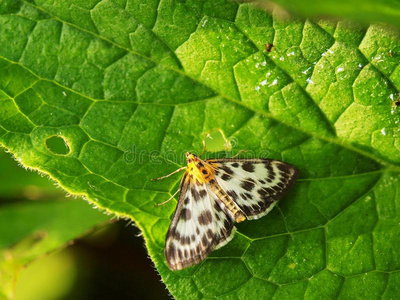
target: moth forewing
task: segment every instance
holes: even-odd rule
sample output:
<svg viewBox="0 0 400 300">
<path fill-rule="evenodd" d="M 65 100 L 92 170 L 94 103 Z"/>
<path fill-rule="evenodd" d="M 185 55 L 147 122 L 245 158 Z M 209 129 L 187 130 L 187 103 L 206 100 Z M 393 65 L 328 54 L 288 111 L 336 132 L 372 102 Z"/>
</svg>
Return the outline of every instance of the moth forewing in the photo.
<svg viewBox="0 0 400 300">
<path fill-rule="evenodd" d="M 210 252 L 220 243 L 230 240 L 234 222 L 230 216 L 223 211 L 221 202 L 205 183 L 199 184 L 189 177 L 189 173 L 186 173 L 176 211 L 167 234 L 165 249 L 165 255 L 169 268 L 173 270 L 178 270 L 198 263 L 207 257 Z"/>
<path fill-rule="evenodd" d="M 257 219 L 267 214 L 273 207 L 276 203 L 292 186 L 296 180 L 298 175 L 298 170 L 289 164 L 277 160 L 259 159 L 222 159 L 213 161 L 213 163 L 218 171 L 215 176 L 218 183 L 232 198 L 237 203 L 248 219 Z"/>
</svg>

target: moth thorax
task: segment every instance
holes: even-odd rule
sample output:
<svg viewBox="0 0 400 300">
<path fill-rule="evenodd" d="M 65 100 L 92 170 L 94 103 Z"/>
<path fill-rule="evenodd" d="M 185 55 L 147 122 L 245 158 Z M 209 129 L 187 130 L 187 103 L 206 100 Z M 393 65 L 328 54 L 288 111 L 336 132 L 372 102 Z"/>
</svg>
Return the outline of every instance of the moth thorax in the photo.
<svg viewBox="0 0 400 300">
<path fill-rule="evenodd" d="M 214 177 L 214 171 L 211 167 L 204 163 L 199 159 L 195 159 L 195 160 L 189 163 L 187 167 L 189 174 L 193 176 L 193 178 L 198 180 L 199 182 L 203 183 L 207 183 L 211 181 Z"/>
</svg>

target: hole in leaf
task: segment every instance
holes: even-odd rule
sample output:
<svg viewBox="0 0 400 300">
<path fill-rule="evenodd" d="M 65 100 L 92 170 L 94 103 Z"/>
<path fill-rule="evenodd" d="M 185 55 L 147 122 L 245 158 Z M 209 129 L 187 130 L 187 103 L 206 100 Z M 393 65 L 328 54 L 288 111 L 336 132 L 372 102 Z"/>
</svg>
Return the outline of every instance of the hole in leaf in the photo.
<svg viewBox="0 0 400 300">
<path fill-rule="evenodd" d="M 61 155 L 66 155 L 71 151 L 67 142 L 63 137 L 57 136 L 52 136 L 46 140 L 46 146 L 48 150 L 54 154 Z"/>
<path fill-rule="evenodd" d="M 212 152 L 227 151 L 231 149 L 232 145 L 230 141 L 226 138 L 222 130 L 218 129 L 210 132 L 206 134 L 204 141 L 205 145 L 207 151 Z"/>
</svg>

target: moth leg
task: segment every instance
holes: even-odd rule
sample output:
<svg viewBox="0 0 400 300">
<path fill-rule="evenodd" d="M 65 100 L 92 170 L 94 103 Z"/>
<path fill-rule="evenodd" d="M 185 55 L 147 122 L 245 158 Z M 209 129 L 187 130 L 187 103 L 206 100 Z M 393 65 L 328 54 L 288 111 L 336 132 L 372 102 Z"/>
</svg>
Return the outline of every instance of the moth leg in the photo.
<svg viewBox="0 0 400 300">
<path fill-rule="evenodd" d="M 204 154 L 206 150 L 205 137 L 202 142 L 203 146 L 203 148 L 201 154 L 200 153 L 199 157 L 202 157 Z"/>
<path fill-rule="evenodd" d="M 165 204 L 172 200 L 178 193 L 180 190 L 179 188 L 169 199 L 163 202 L 156 204 L 153 205 L 156 207 L 157 207 Z"/>
<path fill-rule="evenodd" d="M 247 150 L 243 150 L 243 149 L 239 151 L 237 151 L 239 152 L 235 154 L 232 158 L 235 158 L 242 154 L 242 153 L 247 152 Z"/>
<path fill-rule="evenodd" d="M 186 169 L 186 166 L 182 167 L 167 175 L 157 178 L 150 179 L 153 181 L 155 181 L 163 179 L 168 177 L 185 169 Z"/>
</svg>

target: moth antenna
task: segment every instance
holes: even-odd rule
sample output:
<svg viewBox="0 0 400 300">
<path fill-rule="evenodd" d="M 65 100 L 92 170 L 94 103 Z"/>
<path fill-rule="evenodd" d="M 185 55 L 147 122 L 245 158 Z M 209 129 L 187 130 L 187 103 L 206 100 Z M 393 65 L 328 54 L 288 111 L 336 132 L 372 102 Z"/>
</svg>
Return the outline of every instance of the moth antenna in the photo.
<svg viewBox="0 0 400 300">
<path fill-rule="evenodd" d="M 156 207 L 158 207 L 167 203 L 173 199 L 178 193 L 180 190 L 179 188 L 169 199 L 161 203 L 155 204 L 153 205 Z"/>
<path fill-rule="evenodd" d="M 187 167 L 185 166 L 183 167 L 182 167 L 167 175 L 157 178 L 150 179 L 153 181 L 161 180 L 168 177 L 181 171 L 185 169 Z"/>
</svg>

